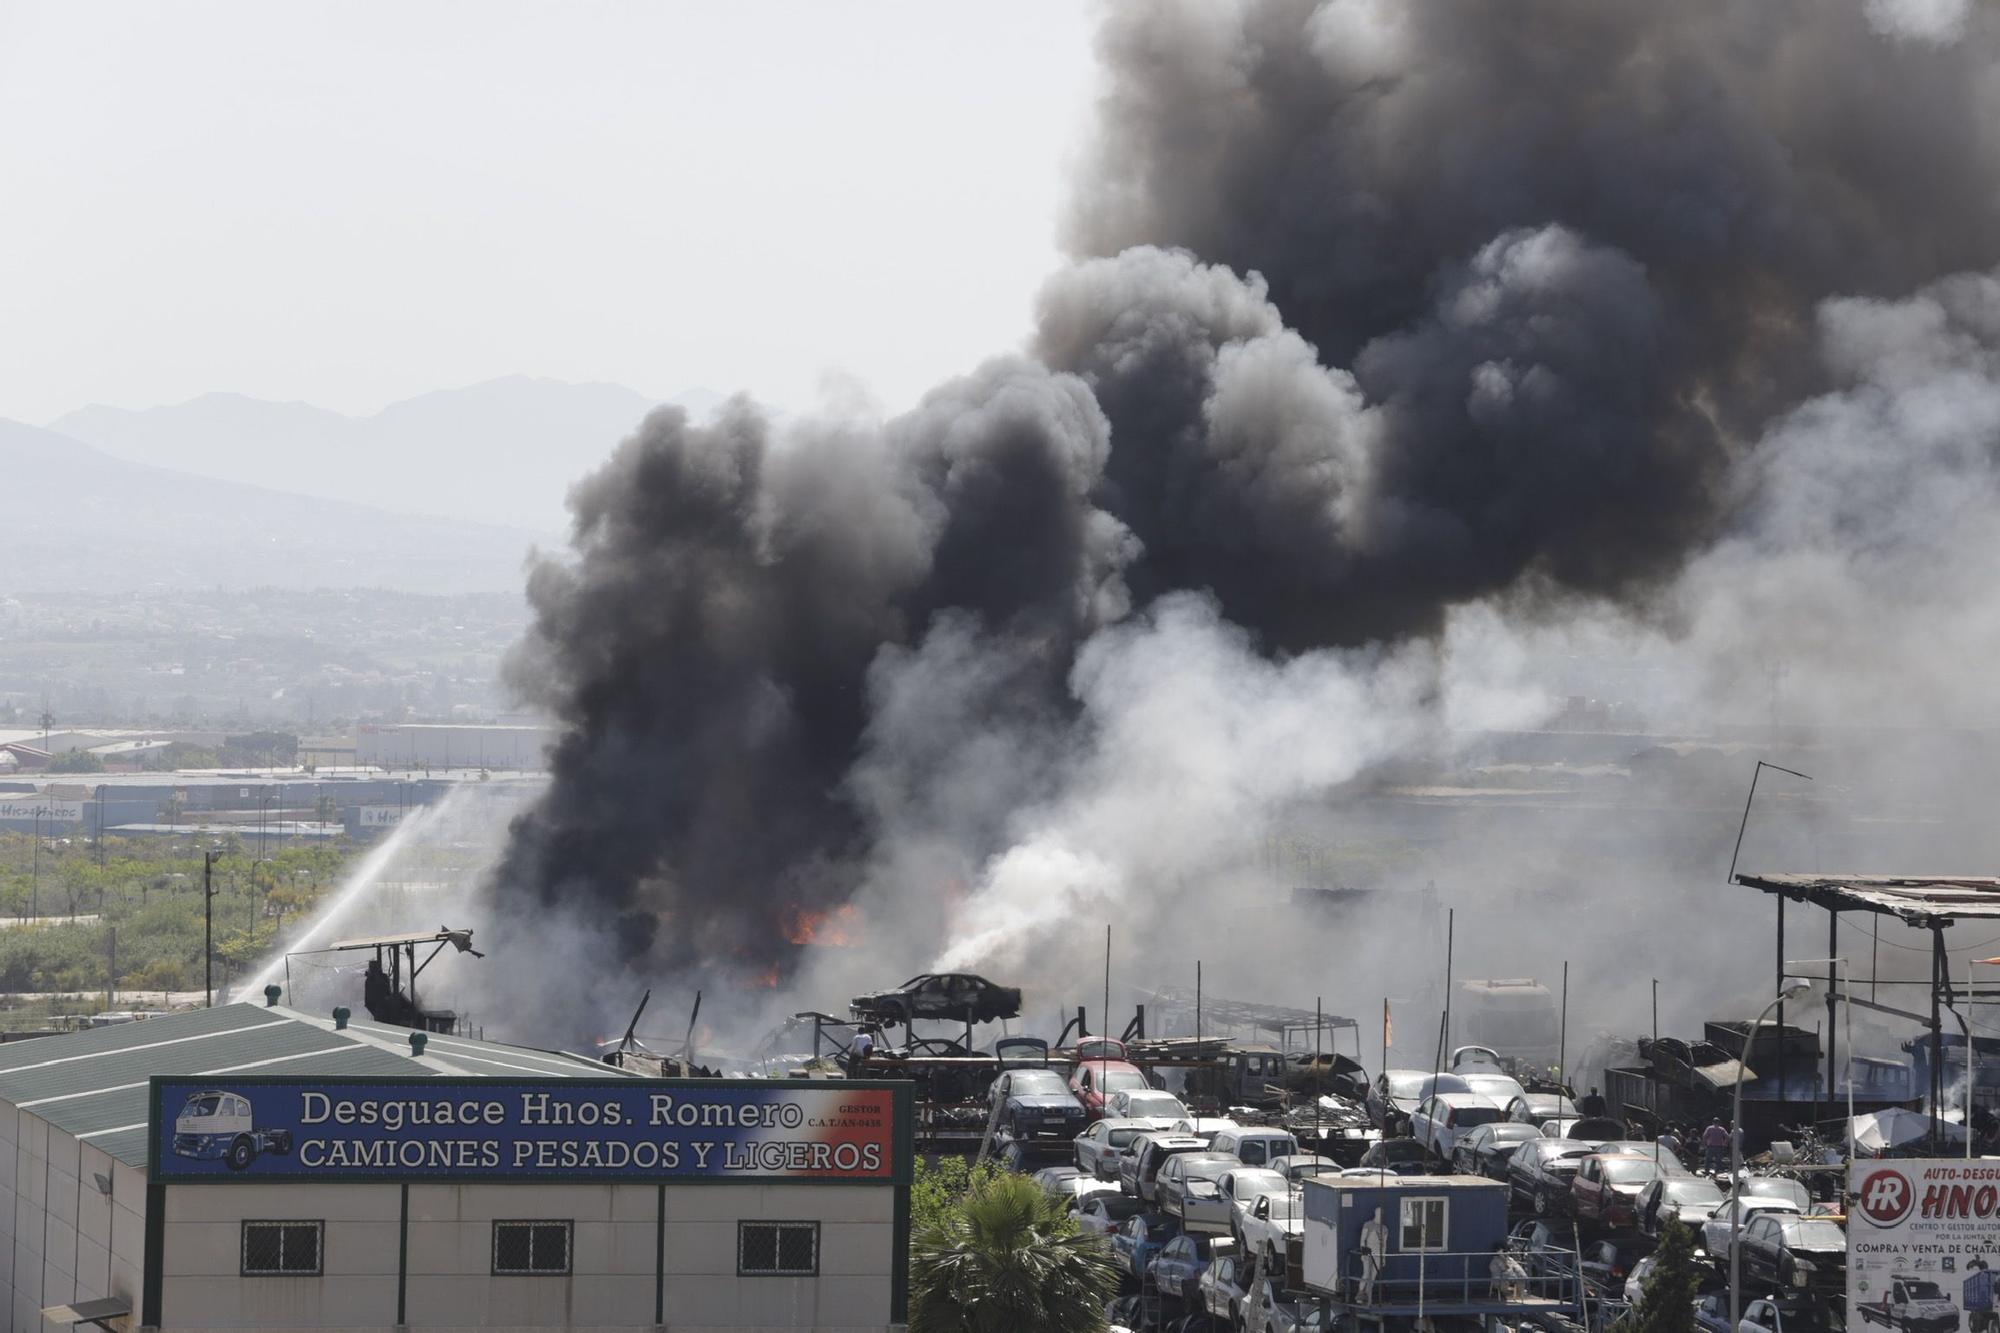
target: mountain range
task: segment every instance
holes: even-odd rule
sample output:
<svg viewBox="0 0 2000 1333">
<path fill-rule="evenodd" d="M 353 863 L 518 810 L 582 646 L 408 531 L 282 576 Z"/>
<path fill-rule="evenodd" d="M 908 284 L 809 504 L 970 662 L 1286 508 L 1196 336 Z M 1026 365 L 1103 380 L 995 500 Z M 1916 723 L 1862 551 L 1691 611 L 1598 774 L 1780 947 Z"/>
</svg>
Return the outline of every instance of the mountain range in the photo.
<svg viewBox="0 0 2000 1333">
<path fill-rule="evenodd" d="M 48 430 L 91 445 L 118 459 L 404 514 L 426 514 L 556 535 L 565 528 L 564 498 L 571 484 L 595 466 L 661 401 L 620 385 L 512 376 L 399 401 L 369 416 L 350 416 L 301 402 L 276 402 L 226 393 L 210 393 L 182 403 L 143 409 L 88 405 L 49 423 Z M 668 399 L 703 417 L 721 401 L 720 395 L 696 388 Z"/>
<path fill-rule="evenodd" d="M 525 529 L 405 514 L 127 461 L 55 432 L 0 418 L 0 473 L 9 502 L 0 508 L 0 593 L 140 590 L 148 588 L 373 587 L 432 593 L 519 591 L 527 550 L 553 540 Z"/>
</svg>

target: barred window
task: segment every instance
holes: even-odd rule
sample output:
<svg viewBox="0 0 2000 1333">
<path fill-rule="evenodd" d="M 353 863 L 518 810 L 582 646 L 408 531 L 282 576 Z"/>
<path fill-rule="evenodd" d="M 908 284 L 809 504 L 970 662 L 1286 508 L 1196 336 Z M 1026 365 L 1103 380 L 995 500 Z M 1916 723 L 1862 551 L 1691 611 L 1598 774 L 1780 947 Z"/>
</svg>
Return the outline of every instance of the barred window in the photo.
<svg viewBox="0 0 2000 1333">
<path fill-rule="evenodd" d="M 819 1265 L 818 1247 L 820 1224 L 815 1221 L 741 1221 L 739 1225 L 739 1249 L 738 1272 L 740 1276 L 816 1276 Z"/>
<path fill-rule="evenodd" d="M 322 1273 L 322 1221 L 243 1221 L 241 1235 L 241 1272 L 243 1276 L 276 1275 L 317 1276 Z"/>
<path fill-rule="evenodd" d="M 571 1268 L 571 1221 L 511 1220 L 493 1222 L 493 1274 L 561 1275 L 569 1273 Z"/>
</svg>

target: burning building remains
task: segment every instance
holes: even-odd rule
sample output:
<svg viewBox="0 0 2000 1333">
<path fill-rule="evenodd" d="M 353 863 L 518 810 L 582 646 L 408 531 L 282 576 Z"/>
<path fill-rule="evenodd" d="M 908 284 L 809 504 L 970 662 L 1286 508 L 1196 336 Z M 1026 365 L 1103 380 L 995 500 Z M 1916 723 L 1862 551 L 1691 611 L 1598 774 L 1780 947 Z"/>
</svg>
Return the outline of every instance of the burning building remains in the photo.
<svg viewBox="0 0 2000 1333">
<path fill-rule="evenodd" d="M 1061 948 L 1067 921 L 1115 914 L 1136 884 L 1164 893 L 1229 828 L 1249 836 L 1278 805 L 1443 741 L 1500 671 L 1451 650 L 1467 616 L 1521 635 L 1595 616 L 1690 646 L 1706 680 L 1732 682 L 1768 636 L 1789 634 L 1804 653 L 1850 644 L 1841 669 L 1864 674 L 1898 623 L 1966 592 L 1947 544 L 1992 545 L 1974 519 L 1993 498 L 1992 422 L 2000 418 L 2000 283 L 1990 276 L 2000 199 L 1996 16 L 1949 3 L 1611 4 L 1558 0 L 1487 10 L 1343 0 L 1192 0 L 1108 12 L 1096 132 L 1064 226 L 1073 260 L 1046 283 L 1029 343 L 939 387 L 900 417 L 778 419 L 741 399 L 704 425 L 664 408 L 572 491 L 573 549 L 532 569 L 533 628 L 509 668 L 516 688 L 562 722 L 549 790 L 517 821 L 490 888 L 512 931 L 577 937 L 639 971 L 786 977 L 820 921 L 944 968 L 1019 965 L 1030 948 Z M 546 996 L 550 1024 L 603 1017 L 582 982 Z M 1995 627 L 1955 620 L 1951 648 L 1981 649 Z"/>
</svg>

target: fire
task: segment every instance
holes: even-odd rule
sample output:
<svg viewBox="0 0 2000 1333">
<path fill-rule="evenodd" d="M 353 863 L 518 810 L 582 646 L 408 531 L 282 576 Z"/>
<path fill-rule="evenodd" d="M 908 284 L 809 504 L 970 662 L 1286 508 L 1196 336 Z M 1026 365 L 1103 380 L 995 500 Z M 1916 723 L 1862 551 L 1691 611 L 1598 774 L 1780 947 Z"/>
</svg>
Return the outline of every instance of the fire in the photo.
<svg viewBox="0 0 2000 1333">
<path fill-rule="evenodd" d="M 773 964 L 751 978 L 753 985 L 765 989 L 776 989 L 780 979 L 778 966 Z"/>
<path fill-rule="evenodd" d="M 853 904 L 843 904 L 830 909 L 816 910 L 795 906 L 787 908 L 781 917 L 781 929 L 790 943 L 797 946 L 814 945 L 848 947 L 859 942 L 858 915 Z"/>
</svg>

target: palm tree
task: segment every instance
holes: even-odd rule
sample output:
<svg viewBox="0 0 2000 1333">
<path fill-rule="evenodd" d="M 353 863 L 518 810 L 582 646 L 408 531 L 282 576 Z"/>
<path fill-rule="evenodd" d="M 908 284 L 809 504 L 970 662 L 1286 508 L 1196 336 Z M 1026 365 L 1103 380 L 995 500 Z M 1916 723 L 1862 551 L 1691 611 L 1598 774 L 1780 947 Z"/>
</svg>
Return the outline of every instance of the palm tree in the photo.
<svg viewBox="0 0 2000 1333">
<path fill-rule="evenodd" d="M 1003 1174 L 974 1187 L 957 1207 L 919 1230 L 912 1243 L 910 1333 L 1099 1333 L 1107 1327 L 1105 1305 L 1118 1289 L 1118 1272 L 1101 1237 L 1075 1233 L 1060 1203 L 1027 1177 Z"/>
</svg>

